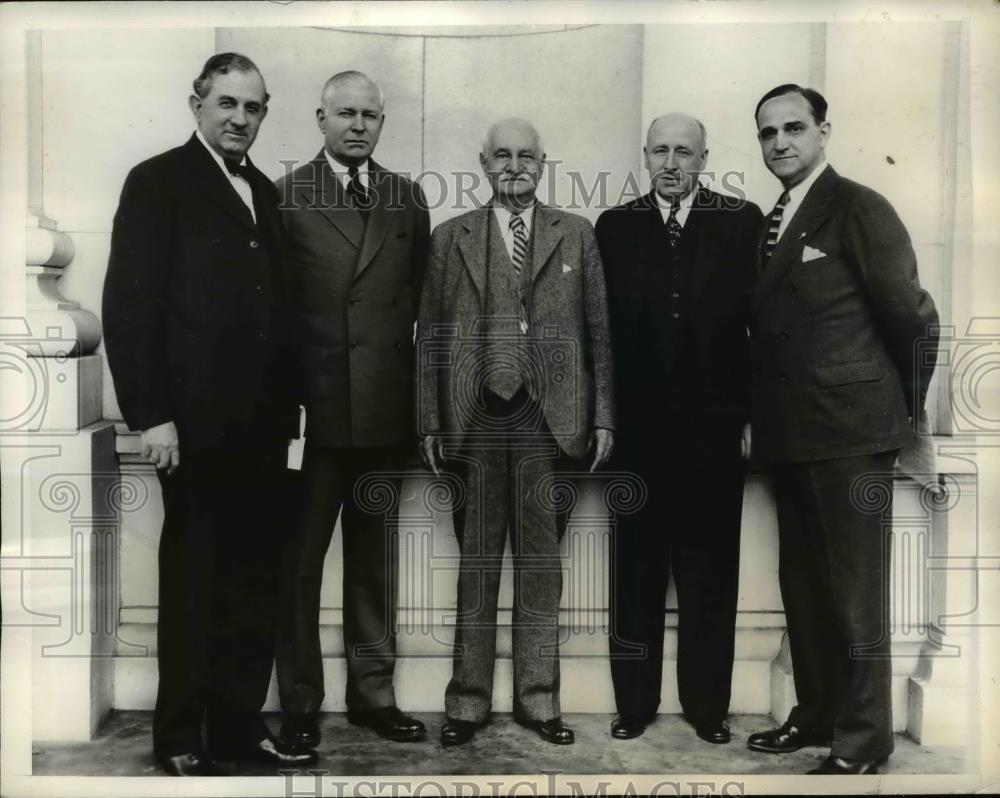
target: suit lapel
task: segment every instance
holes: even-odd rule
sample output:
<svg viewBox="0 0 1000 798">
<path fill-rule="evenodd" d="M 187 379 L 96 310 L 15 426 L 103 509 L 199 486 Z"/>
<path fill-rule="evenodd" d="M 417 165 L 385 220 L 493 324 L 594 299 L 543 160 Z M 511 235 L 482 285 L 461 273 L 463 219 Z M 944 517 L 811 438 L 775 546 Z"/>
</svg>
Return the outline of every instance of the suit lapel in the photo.
<svg viewBox="0 0 1000 798">
<path fill-rule="evenodd" d="M 695 257 L 692 278 L 692 298 L 695 302 L 703 293 L 715 269 L 720 263 L 720 259 L 714 256 L 721 242 L 718 237 L 712 235 L 710 216 L 713 211 L 713 196 L 704 186 L 699 186 L 693 205 L 688 215 L 682 236 L 690 236 L 695 245 Z"/>
<path fill-rule="evenodd" d="M 552 213 L 551 209 L 541 203 L 536 203 L 533 222 L 533 232 L 534 240 L 530 249 L 532 259 L 531 270 L 531 280 L 534 281 L 553 253 L 562 237 L 562 231 L 560 224 L 561 218 L 559 214 Z"/>
<path fill-rule="evenodd" d="M 394 191 L 393 176 L 377 165 L 374 161 L 370 161 L 370 176 L 369 194 L 377 200 L 369 212 L 367 222 L 365 226 L 361 250 L 354 277 L 355 281 L 371 262 L 379 250 L 395 217 L 387 208 L 391 203 L 400 208 L 401 197 L 397 196 L 398 191 Z"/>
<path fill-rule="evenodd" d="M 488 205 L 469 215 L 463 223 L 464 227 L 463 235 L 458 239 L 458 246 L 466 266 L 478 291 L 481 305 L 485 296 L 486 268 L 486 257 L 489 244 L 487 236 L 489 224 L 489 216 L 492 212 L 492 208 Z"/>
<path fill-rule="evenodd" d="M 251 168 L 253 181 L 252 190 L 255 201 L 254 205 L 257 218 L 257 227 L 275 243 L 279 242 L 281 238 L 281 230 L 277 207 L 269 203 L 257 202 L 256 198 L 266 199 L 271 188 L 268 184 L 269 180 L 252 162 L 247 156 L 247 163 Z"/>
<path fill-rule="evenodd" d="M 770 258 L 762 270 L 753 294 L 753 308 L 756 309 L 765 298 L 772 292 L 782 276 L 801 254 L 806 242 L 825 220 L 828 205 L 835 192 L 838 176 L 828 165 L 808 191 L 797 211 L 778 242 Z"/>
<path fill-rule="evenodd" d="M 361 249 L 364 227 L 364 223 L 359 213 L 348 206 L 346 194 L 339 180 L 330 167 L 322 149 L 312 162 L 312 184 L 306 183 L 296 186 L 295 191 L 305 207 L 316 210 L 344 235 L 355 248 Z"/>
<path fill-rule="evenodd" d="M 196 136 L 192 135 L 186 145 L 193 181 L 207 197 L 249 230 L 255 231 L 253 219 L 249 210 L 210 154 Z"/>
</svg>

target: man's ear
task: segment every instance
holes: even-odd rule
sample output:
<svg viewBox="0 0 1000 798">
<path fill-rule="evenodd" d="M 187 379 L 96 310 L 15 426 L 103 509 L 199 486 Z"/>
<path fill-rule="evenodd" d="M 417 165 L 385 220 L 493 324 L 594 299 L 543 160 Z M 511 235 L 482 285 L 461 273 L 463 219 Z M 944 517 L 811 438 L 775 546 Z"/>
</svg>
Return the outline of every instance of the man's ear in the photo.
<svg viewBox="0 0 1000 798">
<path fill-rule="evenodd" d="M 823 147 L 825 147 L 829 140 L 832 131 L 832 127 L 830 121 L 825 121 L 820 125 L 820 129 L 823 140 Z"/>
<path fill-rule="evenodd" d="M 479 159 L 480 165 L 484 173 L 488 173 L 487 164 L 487 160 L 484 154 L 480 152 Z"/>
<path fill-rule="evenodd" d="M 195 94 L 189 95 L 189 107 L 196 120 L 200 120 L 200 112 L 202 105 L 202 99 Z"/>
</svg>

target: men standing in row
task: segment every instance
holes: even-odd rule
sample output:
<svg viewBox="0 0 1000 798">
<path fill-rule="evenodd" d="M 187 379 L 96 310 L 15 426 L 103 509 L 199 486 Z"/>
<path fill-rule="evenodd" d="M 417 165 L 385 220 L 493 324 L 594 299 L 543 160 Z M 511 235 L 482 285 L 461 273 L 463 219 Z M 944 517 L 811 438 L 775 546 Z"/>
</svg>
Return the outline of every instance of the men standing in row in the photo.
<svg viewBox="0 0 1000 798">
<path fill-rule="evenodd" d="M 749 419 L 749 294 L 754 276 L 756 243 L 762 216 L 756 205 L 714 193 L 697 182 L 708 156 L 704 125 L 688 115 L 673 112 L 655 120 L 649 128 L 644 155 L 652 186 L 648 195 L 603 213 L 595 227 L 607 278 L 619 417 L 614 467 L 637 474 L 647 485 L 647 501 L 636 513 L 620 518 L 614 531 L 611 554 L 610 646 L 612 675 L 618 712 L 610 733 L 619 740 L 638 737 L 657 714 L 662 680 L 665 600 L 671 568 L 675 576 L 678 604 L 677 678 L 681 707 L 700 738 L 716 744 L 731 740 L 726 720 L 730 696 L 738 587 L 740 528 L 745 468 L 743 430 Z"/>
<path fill-rule="evenodd" d="M 294 752 L 272 738 L 258 713 L 267 693 L 273 659 L 277 572 L 273 565 L 287 531 L 281 520 L 288 438 L 297 435 L 297 410 L 283 366 L 285 284 L 280 262 L 281 228 L 274 188 L 246 155 L 267 112 L 267 91 L 257 67 L 243 55 L 224 53 L 210 57 L 196 81 L 189 102 L 198 128 L 187 143 L 139 164 L 128 174 L 115 217 L 103 301 L 105 342 L 120 408 L 129 427 L 141 431 L 143 454 L 157 467 L 165 514 L 159 549 L 158 690 L 153 722 L 153 748 L 158 761 L 170 775 L 217 775 L 210 757 L 254 760 L 284 766 L 304 765 L 316 760 L 315 751 Z M 200 726 L 207 713 L 207 756 Z"/>
<path fill-rule="evenodd" d="M 445 695 L 446 719 L 441 734 L 442 745 L 465 744 L 490 717 L 495 660 L 497 600 L 504 546 L 509 530 L 514 568 L 513 651 L 515 719 L 555 745 L 574 743 L 574 733 L 561 721 L 559 693 L 558 618 L 562 580 L 559 544 L 567 516 L 552 501 L 553 481 L 565 459 L 580 461 L 589 449 L 593 454 L 592 471 L 605 463 L 613 444 L 613 380 L 603 272 L 592 227 L 582 218 L 535 202 L 546 155 L 536 129 L 523 119 L 505 119 L 490 126 L 479 159 L 493 191 L 492 203 L 441 224 L 433 233 L 427 281 L 421 301 L 418 334 L 420 381 L 417 399 L 424 460 L 437 474 L 444 464 L 462 481 L 464 497 L 454 508 L 454 524 L 461 552 L 453 673 Z"/>
<path fill-rule="evenodd" d="M 318 713 L 325 694 L 319 630 L 319 605 L 324 559 L 339 514 L 343 533 L 343 597 L 347 719 L 392 740 L 409 741 L 425 737 L 424 724 L 397 709 L 393 685 L 397 583 L 394 523 L 397 505 L 384 512 L 363 506 L 357 494 L 359 480 L 372 473 L 393 482 L 398 497 L 405 451 L 413 443 L 413 332 L 429 241 L 429 216 L 423 194 L 415 183 L 378 165 L 371 157 L 385 120 L 382 90 L 363 73 L 350 71 L 336 74 L 325 83 L 316 117 L 325 142 L 317 157 L 278 181 L 294 310 L 293 339 L 306 418 L 306 440 L 302 473 L 301 523 L 284 559 L 277 667 L 283 718 L 282 739 L 293 745 L 315 746 L 319 740 Z"/>
<path fill-rule="evenodd" d="M 912 443 L 912 422 L 921 414 L 935 358 L 918 357 L 918 347 L 936 352 L 937 314 L 930 296 L 920 287 L 915 256 L 908 234 L 890 204 L 874 191 L 839 176 L 825 161 L 824 152 L 831 131 L 825 98 L 814 90 L 787 83 L 768 92 L 757 105 L 755 115 L 764 162 L 785 189 L 767 223 L 761 244 L 761 270 L 752 300 L 753 444 L 755 457 L 770 465 L 777 502 L 780 547 L 779 574 L 798 700 L 782 727 L 749 736 L 750 749 L 781 754 L 809 745 L 832 745 L 830 755 L 812 774 L 873 774 L 892 751 L 890 631 L 889 622 L 889 511 L 872 512 L 859 497 L 869 494 L 891 497 L 893 464 L 900 449 Z"/>
</svg>

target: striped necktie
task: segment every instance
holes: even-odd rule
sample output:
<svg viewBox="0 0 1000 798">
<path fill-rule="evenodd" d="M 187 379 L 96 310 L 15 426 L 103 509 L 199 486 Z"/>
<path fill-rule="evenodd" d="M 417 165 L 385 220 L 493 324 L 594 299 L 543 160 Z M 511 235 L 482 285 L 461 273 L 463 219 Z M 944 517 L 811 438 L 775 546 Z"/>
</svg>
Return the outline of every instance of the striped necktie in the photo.
<svg viewBox="0 0 1000 798">
<path fill-rule="evenodd" d="M 509 226 L 513 234 L 513 246 L 512 263 L 516 272 L 519 277 L 524 263 L 527 251 L 527 232 L 526 225 L 523 219 L 520 215 L 512 215 L 509 222 Z"/>
<path fill-rule="evenodd" d="M 521 215 L 512 215 L 508 225 L 513 233 L 513 250 L 511 260 L 519 285 L 521 281 L 522 269 L 526 260 L 528 238 L 526 225 Z M 519 326 L 522 334 L 526 334 L 528 329 L 527 311 L 522 295 L 520 305 L 520 313 Z"/>
<path fill-rule="evenodd" d="M 787 191 L 782 193 L 777 203 L 768 218 L 767 236 L 765 242 L 763 258 L 764 264 L 768 261 L 773 253 L 778 241 L 780 228 L 784 209 L 788 202 L 789 196 Z"/>
</svg>

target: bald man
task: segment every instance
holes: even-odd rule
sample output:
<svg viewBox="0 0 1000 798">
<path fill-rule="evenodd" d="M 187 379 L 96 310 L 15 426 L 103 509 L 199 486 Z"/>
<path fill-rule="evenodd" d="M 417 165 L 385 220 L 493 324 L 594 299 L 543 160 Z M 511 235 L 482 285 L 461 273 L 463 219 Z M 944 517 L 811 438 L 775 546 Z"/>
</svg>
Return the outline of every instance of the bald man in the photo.
<svg viewBox="0 0 1000 798">
<path fill-rule="evenodd" d="M 593 229 L 585 219 L 538 203 L 535 195 L 546 157 L 538 132 L 524 119 L 503 119 L 489 128 L 479 160 L 494 193 L 490 204 L 445 222 L 434 230 L 418 325 L 418 355 L 421 368 L 417 409 L 425 461 L 436 474 L 443 465 L 463 485 L 462 500 L 454 508 L 454 525 L 461 552 L 453 673 L 445 694 L 446 716 L 440 739 L 445 746 L 467 743 L 490 716 L 495 661 L 497 601 L 504 547 L 509 531 L 514 568 L 513 653 L 515 719 L 554 745 L 574 743 L 574 733 L 561 721 L 559 696 L 558 615 L 562 584 L 559 545 L 568 508 L 554 506 L 553 479 L 563 467 L 597 469 L 606 461 L 613 444 L 613 386 L 604 279 Z"/>
<path fill-rule="evenodd" d="M 738 579 L 739 538 L 745 468 L 744 428 L 749 420 L 750 376 L 747 326 L 757 237 L 762 216 L 756 205 L 716 193 L 698 183 L 708 157 L 705 129 L 699 119 L 675 112 L 656 119 L 649 128 L 644 154 L 652 188 L 647 195 L 601 214 L 596 230 L 608 288 L 619 420 L 613 466 L 638 474 L 647 483 L 647 503 L 635 514 L 621 517 L 613 531 L 611 567 L 610 653 L 618 716 L 610 727 L 613 738 L 636 738 L 655 717 L 661 698 L 665 600 L 671 568 L 674 574 L 678 603 L 677 683 L 682 710 L 700 738 L 712 743 L 729 743 L 727 717 L 733 661 Z"/>
<path fill-rule="evenodd" d="M 277 668 L 281 704 L 284 711 L 282 738 L 291 745 L 314 746 L 319 742 L 318 714 L 325 695 L 319 628 L 319 602 L 324 559 L 339 514 L 343 533 L 343 633 L 347 672 L 347 720 L 395 741 L 414 741 L 426 735 L 424 724 L 397 709 L 394 692 L 396 585 L 394 519 L 398 507 L 370 507 L 357 500 L 359 482 L 374 475 L 393 484 L 398 497 L 405 452 L 412 446 L 413 328 L 424 273 L 429 235 L 428 206 L 418 185 L 372 160 L 385 118 L 382 90 L 362 72 L 345 72 L 332 76 L 323 87 L 316 119 L 325 144 L 315 157 L 277 182 L 286 234 L 286 259 L 291 278 L 300 396 L 306 415 L 300 523 L 285 560 Z"/>
</svg>

